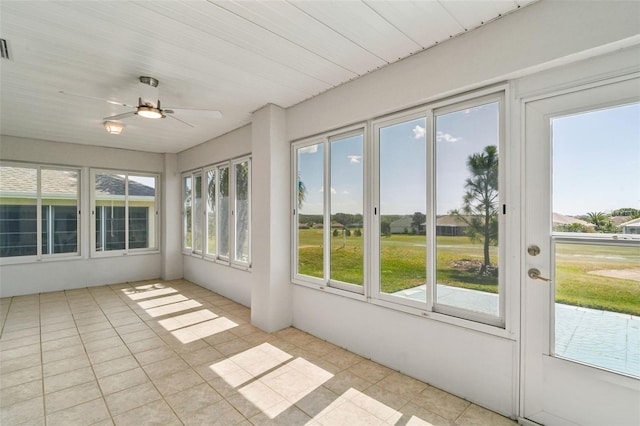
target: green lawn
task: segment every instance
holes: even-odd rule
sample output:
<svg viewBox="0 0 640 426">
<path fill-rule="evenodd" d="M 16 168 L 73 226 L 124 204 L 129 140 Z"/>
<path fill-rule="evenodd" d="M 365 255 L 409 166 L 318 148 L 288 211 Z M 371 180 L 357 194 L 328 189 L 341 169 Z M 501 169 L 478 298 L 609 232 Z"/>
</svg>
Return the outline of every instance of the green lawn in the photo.
<svg viewBox="0 0 640 426">
<path fill-rule="evenodd" d="M 640 251 L 636 248 L 610 247 L 605 248 L 594 246 L 561 244 L 557 247 L 558 258 L 556 276 L 558 302 L 640 315 L 640 282 L 629 279 L 605 277 L 588 272 L 609 269 L 619 270 L 640 268 Z M 436 281 L 440 284 L 496 293 L 498 280 L 496 276 L 481 276 L 475 271 L 482 260 L 482 244 L 473 243 L 466 237 L 437 236 Z M 393 235 L 381 238 L 381 280 L 383 292 L 391 293 L 426 283 L 426 258 L 425 237 L 413 235 Z M 363 285 L 363 237 L 340 237 L 331 237 L 331 275 L 333 279 Z M 307 229 L 299 231 L 299 273 L 322 278 L 322 230 Z M 498 267 L 497 248 L 491 247 L 491 263 Z"/>
</svg>

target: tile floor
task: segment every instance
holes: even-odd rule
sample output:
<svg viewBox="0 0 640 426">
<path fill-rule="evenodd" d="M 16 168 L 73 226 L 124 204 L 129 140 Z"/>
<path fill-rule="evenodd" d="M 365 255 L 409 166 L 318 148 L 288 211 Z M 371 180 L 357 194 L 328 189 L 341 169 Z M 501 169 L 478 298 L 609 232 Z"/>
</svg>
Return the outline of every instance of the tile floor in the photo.
<svg viewBox="0 0 640 426">
<path fill-rule="evenodd" d="M 244 425 L 280 424 L 285 425 L 511 425 L 515 422 L 293 328 L 269 334 L 251 326 L 249 309 L 185 280 L 149 281 L 0 299 L 0 424 L 5 425 Z"/>
</svg>

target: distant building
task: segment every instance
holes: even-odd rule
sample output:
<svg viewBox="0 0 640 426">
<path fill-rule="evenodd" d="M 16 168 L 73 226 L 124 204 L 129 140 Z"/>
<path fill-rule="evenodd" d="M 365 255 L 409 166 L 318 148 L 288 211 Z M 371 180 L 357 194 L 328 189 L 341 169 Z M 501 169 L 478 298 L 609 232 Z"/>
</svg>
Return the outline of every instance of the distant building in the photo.
<svg viewBox="0 0 640 426">
<path fill-rule="evenodd" d="M 412 216 L 407 216 L 402 218 L 401 218 L 390 223 L 390 230 L 391 234 L 396 234 L 413 233 L 412 226 Z"/>
<path fill-rule="evenodd" d="M 436 217 L 436 235 L 441 236 L 462 236 L 466 235 L 466 231 L 469 225 L 459 216 L 455 215 L 444 215 Z"/>
<path fill-rule="evenodd" d="M 627 222 L 625 222 L 619 225 L 622 233 L 625 234 L 640 234 L 640 218 L 636 218 Z"/>
</svg>

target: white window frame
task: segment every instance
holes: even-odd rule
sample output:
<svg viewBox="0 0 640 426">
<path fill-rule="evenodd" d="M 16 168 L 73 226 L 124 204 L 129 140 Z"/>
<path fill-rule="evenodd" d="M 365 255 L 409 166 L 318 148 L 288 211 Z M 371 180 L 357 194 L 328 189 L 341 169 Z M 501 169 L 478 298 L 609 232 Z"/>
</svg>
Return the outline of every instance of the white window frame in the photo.
<svg viewBox="0 0 640 426">
<path fill-rule="evenodd" d="M 371 119 L 365 124 L 360 124 L 291 142 L 292 186 L 291 204 L 293 208 L 291 250 L 292 257 L 291 274 L 293 283 L 357 299 L 381 306 L 500 336 L 509 336 L 506 318 L 506 279 L 513 274 L 506 260 L 507 246 L 511 241 L 505 233 L 507 218 L 504 214 L 499 214 L 498 235 L 498 252 L 500 267 L 498 278 L 499 312 L 497 317 L 468 310 L 436 303 L 436 256 L 435 229 L 436 173 L 435 142 L 436 138 L 435 117 L 444 113 L 495 102 L 499 102 L 499 135 L 498 150 L 500 154 L 499 171 L 499 205 L 506 210 L 508 196 L 506 182 L 510 158 L 506 142 L 508 138 L 509 84 L 501 84 Z M 360 294 L 354 294 L 349 286 L 345 288 L 338 282 L 329 279 L 329 231 L 324 230 L 324 275 L 322 279 L 298 274 L 298 256 L 297 179 L 298 162 L 297 155 L 298 149 L 318 144 L 324 144 L 324 186 L 328 187 L 330 176 L 330 141 L 361 128 L 363 133 L 364 173 L 364 247 L 365 279 Z M 427 175 L 426 189 L 427 243 L 427 299 L 425 303 L 382 293 L 380 289 L 380 278 L 379 155 L 379 129 L 421 117 L 426 117 L 427 135 L 427 157 L 426 161 Z M 330 221 L 330 194 L 325 190 L 324 209 L 325 230 Z"/>
<path fill-rule="evenodd" d="M 291 274 L 293 282 L 344 295 L 353 295 L 364 300 L 367 294 L 369 275 L 369 235 L 368 204 L 369 194 L 367 184 L 369 171 L 368 136 L 368 124 L 360 123 L 317 136 L 292 143 L 292 157 L 293 161 L 292 174 L 292 202 L 294 215 L 292 222 L 292 250 L 293 258 Z M 331 238 L 331 191 L 323 191 L 323 278 L 312 277 L 298 273 L 298 246 L 297 191 L 298 184 L 297 179 L 297 149 L 319 144 L 323 144 L 323 188 L 331 188 L 331 142 L 355 136 L 362 135 L 363 141 L 363 201 L 363 285 L 352 284 L 336 280 L 330 278 Z"/>
<path fill-rule="evenodd" d="M 205 259 L 217 263 L 247 270 L 251 268 L 251 200 L 252 196 L 251 189 L 251 155 L 246 155 L 182 173 L 182 248 L 183 254 Z M 247 240 L 249 251 L 248 260 L 244 261 L 236 259 L 236 217 L 235 213 L 236 201 L 236 185 L 235 166 L 244 162 L 248 162 L 248 217 Z M 194 216 L 200 214 L 202 229 L 202 250 L 194 250 L 193 239 L 190 247 L 186 247 L 186 212 L 184 206 L 184 177 L 191 177 L 193 190 L 196 176 L 202 176 L 202 201 L 200 210 L 195 212 L 194 203 L 192 199 L 192 238 L 196 234 Z M 229 211 L 226 225 L 228 229 L 228 243 L 229 255 L 223 255 L 219 253 L 221 238 L 220 227 L 221 223 L 220 208 L 220 171 L 223 167 L 228 169 L 228 207 Z M 207 189 L 207 175 L 209 171 L 214 171 L 216 188 L 215 194 L 216 252 L 208 253 L 208 221 L 207 209 L 209 198 L 209 193 Z"/>
<path fill-rule="evenodd" d="M 36 170 L 36 227 L 37 237 L 36 242 L 37 246 L 36 255 L 31 255 L 4 257 L 0 258 L 0 265 L 4 264 L 27 263 L 37 261 L 60 260 L 78 259 L 82 257 L 81 236 L 82 229 L 81 212 L 81 192 L 82 168 L 75 166 L 62 166 L 43 164 L 2 161 L 0 166 L 23 168 Z M 73 171 L 77 173 L 76 212 L 76 251 L 67 253 L 52 253 L 46 254 L 42 253 L 42 247 L 43 243 L 42 238 L 42 196 L 41 173 L 42 169 L 48 170 Z M 48 232 L 48 239 L 52 234 Z M 47 241 L 48 247 L 51 241 Z"/>
<path fill-rule="evenodd" d="M 197 233 L 195 232 L 196 216 L 202 217 L 202 208 L 198 211 L 195 207 L 195 200 L 194 196 L 195 186 L 195 180 L 197 176 L 204 178 L 202 169 L 192 171 L 183 173 L 181 177 L 182 199 L 182 250 L 184 254 L 201 255 L 205 250 L 196 250 L 195 240 Z M 185 178 L 190 178 L 191 180 L 191 241 L 187 242 L 186 221 L 187 214 L 185 206 L 185 191 L 184 193 L 185 185 L 184 186 Z M 201 202 L 201 208 L 205 203 Z M 201 239 L 204 239 L 201 233 Z M 203 240 L 200 244 L 204 244 Z"/>
<path fill-rule="evenodd" d="M 161 202 L 160 198 L 161 188 L 160 189 L 161 175 L 158 173 L 140 172 L 131 170 L 95 169 L 90 169 L 91 213 L 90 221 L 91 243 L 91 257 L 109 257 L 136 254 L 141 254 L 158 253 L 160 249 L 160 222 L 161 220 L 159 208 Z M 125 175 L 125 201 L 124 208 L 125 216 L 124 220 L 125 226 L 125 248 L 120 250 L 96 250 L 96 211 L 97 213 L 95 183 L 97 174 Z M 154 243 L 153 246 L 145 248 L 129 248 L 129 176 L 153 178 L 155 181 L 155 188 L 154 201 L 152 214 L 154 218 L 153 225 L 148 232 L 149 238 L 153 238 Z"/>
</svg>

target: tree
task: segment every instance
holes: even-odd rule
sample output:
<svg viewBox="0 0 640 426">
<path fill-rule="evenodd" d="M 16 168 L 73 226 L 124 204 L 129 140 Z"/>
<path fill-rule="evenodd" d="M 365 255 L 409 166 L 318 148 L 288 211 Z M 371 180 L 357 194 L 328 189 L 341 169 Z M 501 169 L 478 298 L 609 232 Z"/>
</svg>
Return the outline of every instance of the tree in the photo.
<svg viewBox="0 0 640 426">
<path fill-rule="evenodd" d="M 391 230 L 390 223 L 387 221 L 382 221 L 381 224 L 381 233 L 386 237 L 390 237 L 391 235 Z"/>
<path fill-rule="evenodd" d="M 467 160 L 467 167 L 471 175 L 465 182 L 465 193 L 463 197 L 463 204 L 461 211 L 455 210 L 451 212 L 468 225 L 467 234 L 473 241 L 482 240 L 484 260 L 479 273 L 485 275 L 490 262 L 489 248 L 491 244 L 497 242 L 498 236 L 498 222 L 497 218 L 498 210 L 498 154 L 496 146 L 492 145 L 484 148 L 483 152 L 471 155 Z"/>
<path fill-rule="evenodd" d="M 615 233 L 617 230 L 617 228 L 610 218 L 610 216 L 602 212 L 588 212 L 586 216 L 586 220 L 591 223 L 595 225 L 595 229 L 597 232 L 608 233 Z"/>
<path fill-rule="evenodd" d="M 303 204 L 306 198 L 307 190 L 305 185 L 303 181 L 301 180 L 299 175 L 298 174 L 298 179 L 297 198 L 298 210 L 302 209 Z"/>
<path fill-rule="evenodd" d="M 417 234 L 420 233 L 420 228 L 421 230 L 422 226 L 426 221 L 426 215 L 420 212 L 415 212 L 412 217 L 412 221 L 411 225 L 413 230 L 413 233 Z"/>
</svg>

